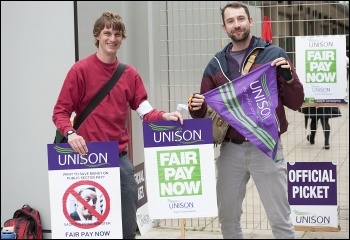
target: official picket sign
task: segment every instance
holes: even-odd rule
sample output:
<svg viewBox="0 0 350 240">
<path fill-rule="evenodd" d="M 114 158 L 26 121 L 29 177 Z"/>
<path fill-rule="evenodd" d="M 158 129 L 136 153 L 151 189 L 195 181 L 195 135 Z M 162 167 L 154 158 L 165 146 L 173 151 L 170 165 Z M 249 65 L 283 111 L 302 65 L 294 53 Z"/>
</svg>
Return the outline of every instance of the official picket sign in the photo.
<svg viewBox="0 0 350 240">
<path fill-rule="evenodd" d="M 47 145 L 48 157 L 49 183 L 49 187 L 51 214 L 52 239 L 117 239 L 122 238 L 121 202 L 120 189 L 120 178 L 118 142 L 87 142 L 89 153 L 85 156 L 81 156 L 73 151 L 68 143 L 50 144 Z"/>
<path fill-rule="evenodd" d="M 144 162 L 141 162 L 141 163 L 135 166 L 134 175 L 136 181 L 138 185 L 138 199 L 137 220 L 138 228 L 141 235 L 145 234 L 148 230 L 150 230 L 153 225 L 153 220 L 149 217 L 148 202 L 146 184 L 145 167 Z"/>
<path fill-rule="evenodd" d="M 203 119 L 185 119 L 183 125 L 178 122 L 169 121 L 149 122 L 143 122 L 145 161 L 145 166 L 147 181 L 147 188 L 150 218 L 155 219 L 188 218 L 199 217 L 210 217 L 217 216 L 216 193 L 216 187 L 213 140 L 211 127 L 211 119 L 205 118 Z"/>
<path fill-rule="evenodd" d="M 288 174 L 288 199 L 291 206 L 293 224 L 297 227 L 306 227 L 323 228 L 328 227 L 338 229 L 337 204 L 337 175 L 336 162 L 289 162 L 287 166 Z"/>
</svg>

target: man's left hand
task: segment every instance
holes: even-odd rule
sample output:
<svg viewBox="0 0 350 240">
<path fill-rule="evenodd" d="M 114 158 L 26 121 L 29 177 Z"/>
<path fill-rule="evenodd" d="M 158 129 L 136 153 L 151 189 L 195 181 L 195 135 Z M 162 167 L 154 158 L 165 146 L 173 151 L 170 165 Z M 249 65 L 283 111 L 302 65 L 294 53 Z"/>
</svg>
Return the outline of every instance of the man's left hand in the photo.
<svg viewBox="0 0 350 240">
<path fill-rule="evenodd" d="M 282 57 L 275 59 L 271 64 L 271 66 L 276 66 L 277 68 L 277 73 L 281 75 L 286 81 L 289 81 L 293 79 L 292 73 L 291 71 L 291 67 L 288 60 Z"/>
</svg>

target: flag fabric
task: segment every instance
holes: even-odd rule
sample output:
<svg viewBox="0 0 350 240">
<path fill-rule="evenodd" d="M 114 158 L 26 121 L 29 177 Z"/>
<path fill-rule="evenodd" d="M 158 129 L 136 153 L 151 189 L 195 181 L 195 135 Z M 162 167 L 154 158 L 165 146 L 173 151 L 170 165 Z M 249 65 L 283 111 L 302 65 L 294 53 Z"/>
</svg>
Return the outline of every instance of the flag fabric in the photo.
<svg viewBox="0 0 350 240">
<path fill-rule="evenodd" d="M 269 18 L 265 16 L 264 17 L 264 18 L 262 30 L 262 38 L 265 40 L 270 42 L 271 44 L 272 42 L 272 31 L 271 22 L 270 18 Z"/>
<path fill-rule="evenodd" d="M 203 94 L 205 98 L 206 103 L 212 108 L 226 121 L 247 139 L 262 151 L 274 160 L 276 155 L 277 147 L 279 126 L 275 111 L 278 104 L 278 95 L 276 73 L 276 67 L 269 62 L 258 68 L 236 79 Z"/>
</svg>

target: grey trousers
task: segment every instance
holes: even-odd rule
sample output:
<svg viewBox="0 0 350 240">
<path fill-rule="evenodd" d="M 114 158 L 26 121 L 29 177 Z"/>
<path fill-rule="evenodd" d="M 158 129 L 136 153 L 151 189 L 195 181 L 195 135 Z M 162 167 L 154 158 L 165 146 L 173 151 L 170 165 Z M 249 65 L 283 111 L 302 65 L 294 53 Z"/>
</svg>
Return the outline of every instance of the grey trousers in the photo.
<svg viewBox="0 0 350 240">
<path fill-rule="evenodd" d="M 284 160 L 282 143 L 279 140 L 277 152 L 277 161 L 275 162 L 250 142 L 245 142 L 242 144 L 236 144 L 229 142 L 225 142 L 221 144 L 220 155 L 216 161 L 217 171 L 217 201 L 219 213 L 219 219 L 223 236 L 226 239 L 244 239 L 240 222 L 243 211 L 242 204 L 246 194 L 246 185 L 252 176 L 269 221 L 273 234 L 276 239 L 295 239 L 295 234 L 294 227 L 290 216 L 291 212 L 290 206 L 287 197 L 287 174 L 286 163 Z"/>
<path fill-rule="evenodd" d="M 135 239 L 136 235 L 137 223 L 136 218 L 136 214 L 138 206 L 138 187 L 136 181 L 134 177 L 134 167 L 129 159 L 128 155 L 120 157 L 120 168 L 121 190 L 121 199 L 123 234 L 123 239 Z"/>
</svg>

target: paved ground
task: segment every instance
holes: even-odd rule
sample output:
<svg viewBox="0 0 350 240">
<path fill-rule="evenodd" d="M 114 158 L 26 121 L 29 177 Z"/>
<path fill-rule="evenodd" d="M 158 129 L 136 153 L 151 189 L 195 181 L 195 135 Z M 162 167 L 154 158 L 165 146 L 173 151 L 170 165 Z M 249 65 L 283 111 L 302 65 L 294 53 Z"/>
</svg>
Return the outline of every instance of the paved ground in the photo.
<svg viewBox="0 0 350 240">
<path fill-rule="evenodd" d="M 326 161 L 338 161 L 337 173 L 338 177 L 338 197 L 339 221 L 340 231 L 332 232 L 327 232 L 297 231 L 295 236 L 299 239 L 349 239 L 349 107 L 341 107 L 342 117 L 331 119 L 331 150 L 326 150 L 322 149 L 324 139 L 320 122 L 316 136 L 316 141 L 314 145 L 310 145 L 306 138 L 308 131 L 304 129 L 304 114 L 291 112 L 287 110 L 288 120 L 290 123 L 288 134 L 285 134 L 282 138 L 285 156 L 288 161 L 315 161 L 319 162 Z M 151 229 L 142 235 L 138 235 L 136 239 L 223 239 L 217 218 L 213 218 L 209 221 L 206 219 L 186 219 L 185 227 L 182 232 L 177 220 L 159 220 L 157 226 Z M 259 210 L 250 214 L 244 213 L 244 225 L 243 230 L 245 239 L 274 239 L 268 223 L 263 207 L 256 205 L 256 201 L 260 201 L 259 196 L 254 187 L 254 183 L 247 184 L 247 194 L 245 203 L 248 208 L 244 208 L 244 212 L 248 212 L 250 207 Z"/>
<path fill-rule="evenodd" d="M 206 231 L 196 231 L 186 230 L 182 236 L 180 229 L 164 228 L 152 228 L 142 236 L 138 235 L 136 239 L 223 239 L 221 232 L 217 231 L 216 232 Z M 346 231 L 334 232 L 299 232 L 301 231 L 296 232 L 297 239 L 349 239 L 349 233 L 347 229 Z M 244 235 L 245 239 L 274 239 L 273 234 L 272 236 L 271 230 L 248 230 L 244 230 Z"/>
</svg>

